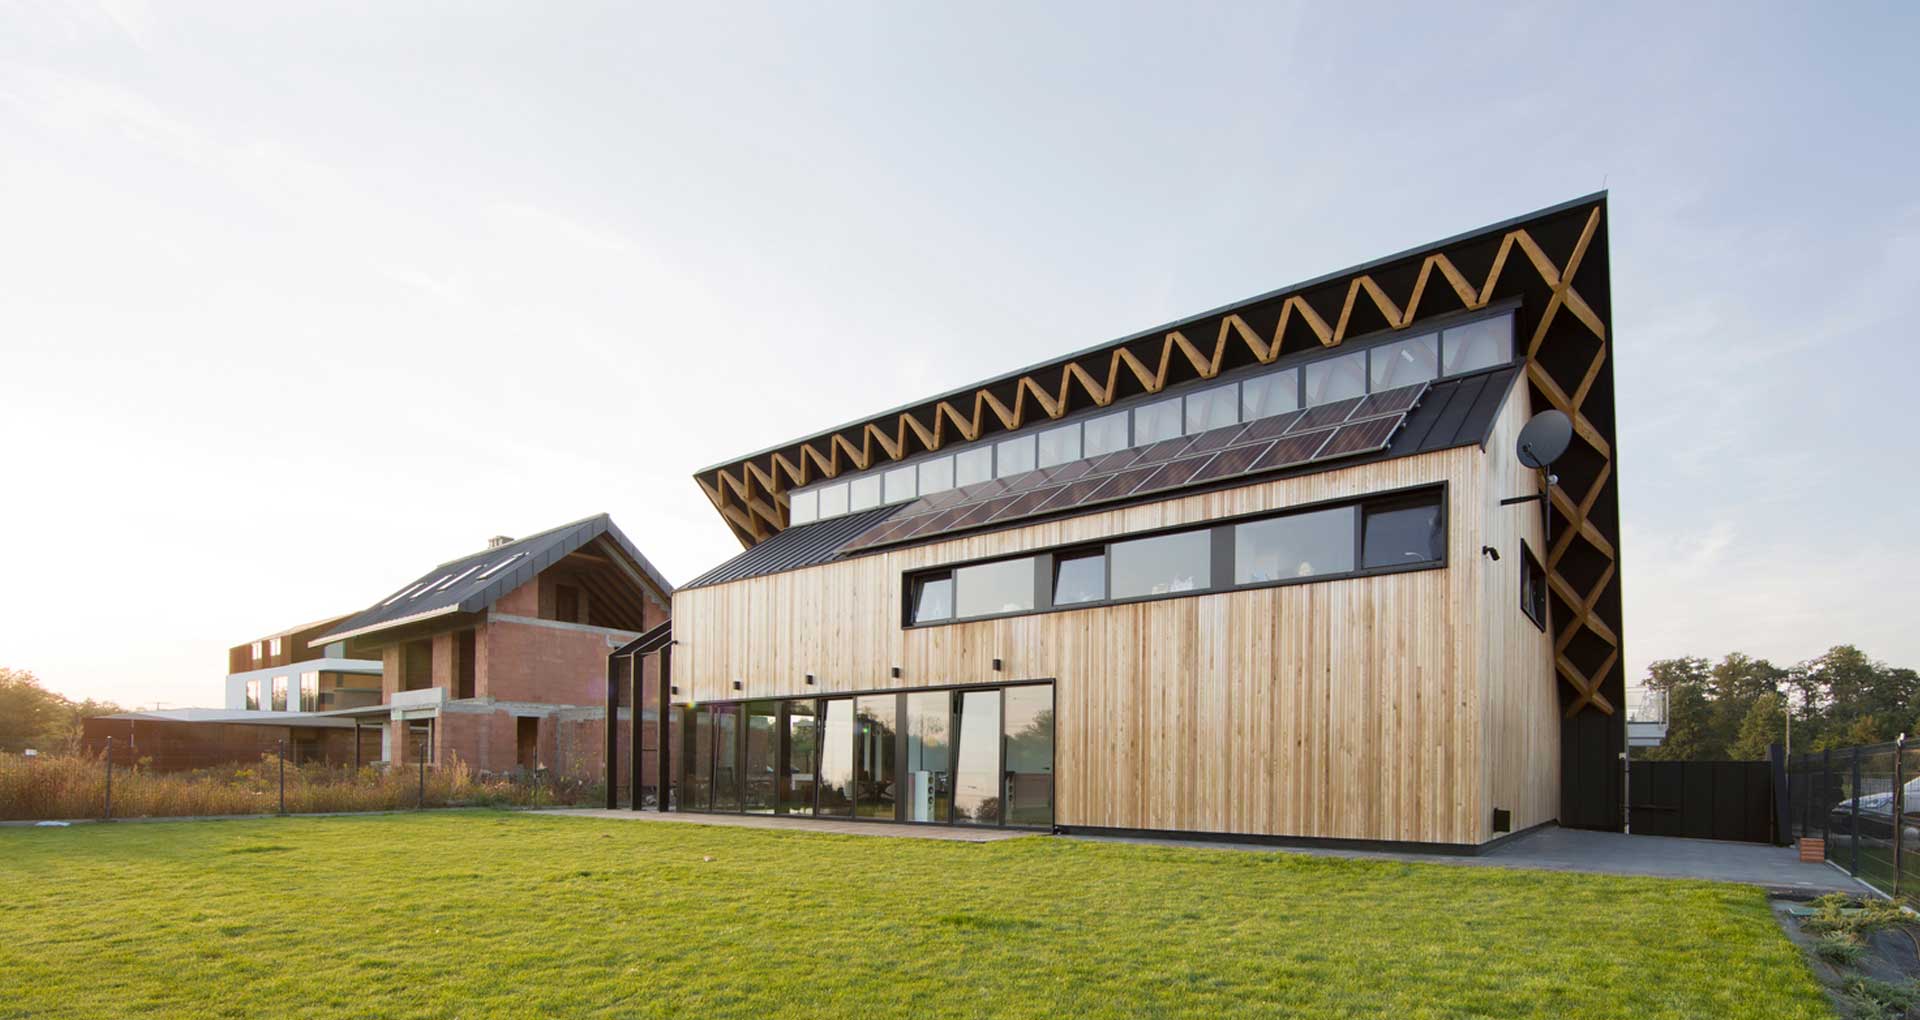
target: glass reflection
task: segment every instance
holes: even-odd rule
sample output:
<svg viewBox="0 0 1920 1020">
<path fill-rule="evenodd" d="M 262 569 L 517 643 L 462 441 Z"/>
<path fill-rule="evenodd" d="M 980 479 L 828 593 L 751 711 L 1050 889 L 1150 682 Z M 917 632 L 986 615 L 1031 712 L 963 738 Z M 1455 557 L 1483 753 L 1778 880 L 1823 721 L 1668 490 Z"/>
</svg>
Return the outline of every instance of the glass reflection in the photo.
<svg viewBox="0 0 1920 1020">
<path fill-rule="evenodd" d="M 1242 385 L 1242 419 L 1249 421 L 1297 410 L 1300 402 L 1298 370 L 1293 368 L 1246 380 Z"/>
<path fill-rule="evenodd" d="M 1053 693 L 1050 684 L 1007 688 L 1005 692 L 1006 825 L 1051 826 L 1053 819 Z"/>
<path fill-rule="evenodd" d="M 786 722 L 786 734 L 780 750 L 778 813 L 809 815 L 813 813 L 816 748 L 815 706 L 813 700 L 788 702 L 783 706 Z"/>
<path fill-rule="evenodd" d="M 1329 573 L 1342 573 L 1354 570 L 1354 509 L 1344 507 L 1237 525 L 1235 533 L 1235 584 L 1270 582 Z"/>
<path fill-rule="evenodd" d="M 1000 817 L 1000 692 L 996 690 L 960 692 L 956 698 L 957 760 L 954 775 L 953 809 L 955 822 L 973 824 L 998 824 Z"/>
<path fill-rule="evenodd" d="M 1377 392 L 1431 380 L 1438 376 L 1438 334 L 1426 334 L 1376 347 L 1370 351 L 1370 378 L 1372 391 Z"/>
<path fill-rule="evenodd" d="M 702 706 L 686 711 L 691 720 L 692 740 L 682 741 L 687 757 L 687 793 L 685 809 L 699 811 L 709 810 L 711 805 L 712 769 L 712 719 L 710 707 Z"/>
<path fill-rule="evenodd" d="M 847 699 L 827 699 L 822 701 L 818 756 L 820 763 L 817 782 L 816 815 L 842 817 L 851 816 L 853 803 L 853 703 Z"/>
<path fill-rule="evenodd" d="M 1305 366 L 1306 405 L 1311 406 L 1364 395 L 1366 391 L 1366 351 L 1356 351 L 1350 354 L 1321 360 Z"/>
<path fill-rule="evenodd" d="M 738 811 L 740 807 L 740 778 L 738 769 L 740 709 L 737 705 L 713 706 L 713 722 L 715 757 L 713 780 L 713 811 Z"/>
<path fill-rule="evenodd" d="M 751 703 L 745 707 L 745 764 L 743 772 L 744 793 L 743 806 L 747 813 L 772 813 L 776 806 L 776 771 L 778 743 L 778 705 L 771 701 Z"/>
<path fill-rule="evenodd" d="M 856 785 L 856 814 L 863 818 L 895 819 L 897 803 L 896 737 L 897 695 L 888 694 L 857 698 L 855 779 Z"/>
<path fill-rule="evenodd" d="M 1056 557 L 1053 596 L 1053 605 L 1059 606 L 1105 599 L 1105 559 L 1103 553 L 1095 552 L 1090 554 Z"/>
<path fill-rule="evenodd" d="M 1364 531 L 1363 550 L 1364 565 L 1368 568 L 1383 568 L 1439 561 L 1444 556 L 1444 536 L 1439 505 L 1434 504 L 1367 512 Z"/>
<path fill-rule="evenodd" d="M 956 616 L 965 618 L 1011 612 L 1031 611 L 1034 607 L 1035 567 L 1033 558 L 1017 559 L 960 568 L 954 572 Z"/>
<path fill-rule="evenodd" d="M 1112 597 L 1119 598 L 1175 593 L 1205 588 L 1211 584 L 1210 571 L 1211 540 L 1209 531 L 1201 530 L 1114 543 L 1110 548 Z"/>
<path fill-rule="evenodd" d="M 930 822 L 947 820 L 950 800 L 950 748 L 949 725 L 950 699 L 946 692 L 920 692 L 907 695 L 906 758 L 902 779 L 907 802 L 905 815 L 908 821 Z"/>
</svg>

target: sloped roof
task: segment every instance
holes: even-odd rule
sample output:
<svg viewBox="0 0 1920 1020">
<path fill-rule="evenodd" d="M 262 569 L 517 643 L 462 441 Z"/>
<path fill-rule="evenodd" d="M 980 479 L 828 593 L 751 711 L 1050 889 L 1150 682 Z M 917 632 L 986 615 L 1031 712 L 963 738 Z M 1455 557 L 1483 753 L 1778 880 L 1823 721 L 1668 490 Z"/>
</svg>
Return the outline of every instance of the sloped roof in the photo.
<svg viewBox="0 0 1920 1020">
<path fill-rule="evenodd" d="M 1274 473 L 1256 478 L 1234 478 L 1230 484 L 1246 484 L 1278 477 L 1326 472 L 1367 463 L 1486 443 L 1520 370 L 1511 365 L 1487 371 L 1433 382 L 1383 451 Z M 696 588 L 795 570 L 878 551 L 852 547 L 856 540 L 880 527 L 905 506 L 888 506 L 783 530 L 689 582 L 683 588 Z M 1175 498 L 1187 490 L 1222 487 L 1203 484 L 1165 491 L 1110 506 L 1073 510 L 1023 519 L 1003 527 L 1013 527 L 1134 503 Z M 925 541 L 944 541 L 976 529 L 930 535 Z"/>
<path fill-rule="evenodd" d="M 674 588 L 614 524 L 609 515 L 604 513 L 437 565 L 397 591 L 308 642 L 309 647 L 445 615 L 482 611 L 550 566 L 599 537 L 607 536 L 657 590 L 660 599 L 669 600 Z"/>
</svg>

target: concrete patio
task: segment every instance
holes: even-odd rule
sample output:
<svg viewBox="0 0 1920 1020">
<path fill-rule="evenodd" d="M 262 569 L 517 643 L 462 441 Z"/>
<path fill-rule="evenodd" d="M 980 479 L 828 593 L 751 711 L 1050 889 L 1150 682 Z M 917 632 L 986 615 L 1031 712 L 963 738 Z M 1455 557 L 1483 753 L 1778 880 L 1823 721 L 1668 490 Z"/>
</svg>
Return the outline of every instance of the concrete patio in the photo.
<svg viewBox="0 0 1920 1020">
<path fill-rule="evenodd" d="M 1837 891 L 1861 894 L 1867 888 L 1830 864 L 1801 863 L 1792 848 L 1745 843 L 1612 833 L 1549 826 L 1522 836 L 1480 856 L 1464 856 L 1290 847 L 1161 839 L 1124 839 L 1120 841 L 1157 845 L 1211 847 L 1260 852 L 1293 853 L 1352 858 L 1404 860 L 1475 867 L 1493 867 L 1735 882 L 1758 885 L 1779 896 L 1810 897 Z M 1114 839 L 1118 837 L 1074 836 L 1086 839 Z"/>
</svg>

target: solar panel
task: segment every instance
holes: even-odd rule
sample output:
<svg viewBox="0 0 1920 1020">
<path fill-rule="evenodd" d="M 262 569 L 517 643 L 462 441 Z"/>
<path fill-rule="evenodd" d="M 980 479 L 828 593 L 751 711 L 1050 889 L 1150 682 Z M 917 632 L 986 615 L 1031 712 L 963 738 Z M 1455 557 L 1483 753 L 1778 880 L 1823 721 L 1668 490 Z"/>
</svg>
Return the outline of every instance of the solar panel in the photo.
<svg viewBox="0 0 1920 1020">
<path fill-rule="evenodd" d="M 1384 449 L 1428 390 L 1427 382 L 1154 443 L 931 495 L 904 506 L 896 515 L 842 547 L 851 550 L 928 538 L 989 523 L 999 525 L 1038 515 L 1069 512 L 1142 494 L 1225 481 Z"/>
</svg>

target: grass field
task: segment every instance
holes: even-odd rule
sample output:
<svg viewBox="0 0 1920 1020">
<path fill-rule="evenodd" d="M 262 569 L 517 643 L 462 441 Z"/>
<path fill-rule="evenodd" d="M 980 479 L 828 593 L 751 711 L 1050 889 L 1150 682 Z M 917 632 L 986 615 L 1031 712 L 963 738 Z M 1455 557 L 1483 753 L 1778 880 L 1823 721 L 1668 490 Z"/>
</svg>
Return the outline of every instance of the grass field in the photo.
<svg viewBox="0 0 1920 1020">
<path fill-rule="evenodd" d="M 986 845 L 486 812 L 0 829 L 0 1017 L 469 1017 L 503 1016 L 856 1017 L 1260 1017 L 1823 1018 L 1831 1015 L 1805 963 L 1775 926 L 1759 891 L 1737 886 L 1026 838 Z"/>
</svg>

